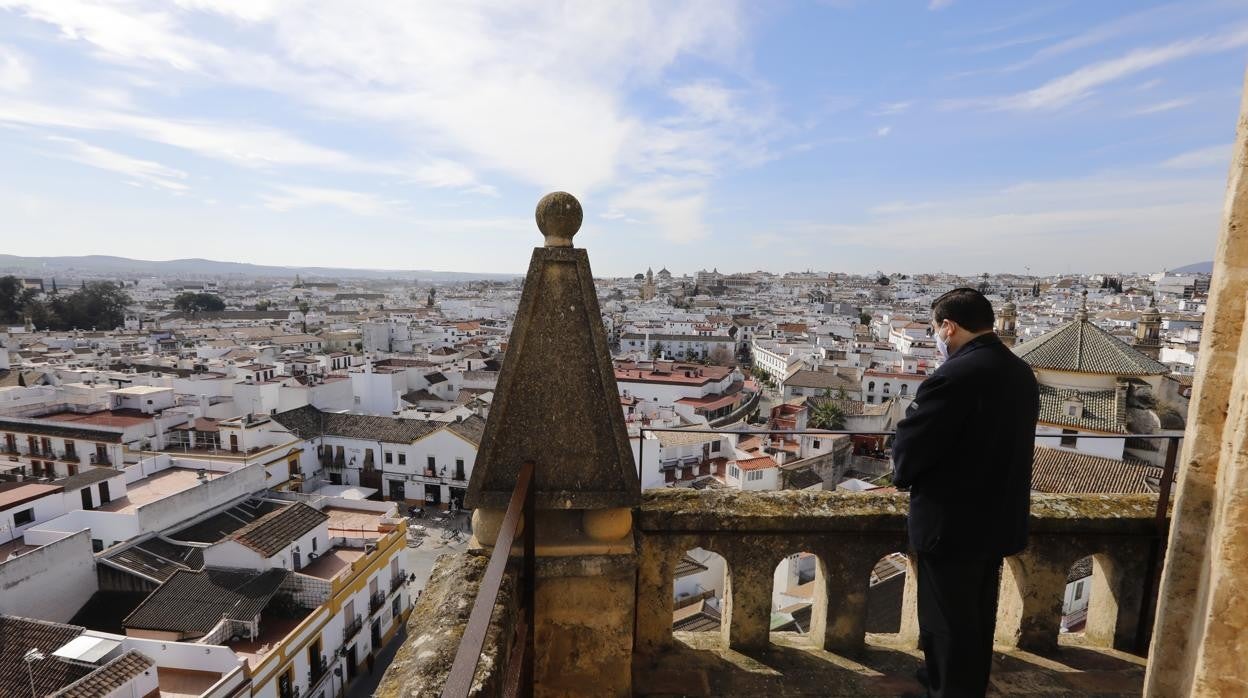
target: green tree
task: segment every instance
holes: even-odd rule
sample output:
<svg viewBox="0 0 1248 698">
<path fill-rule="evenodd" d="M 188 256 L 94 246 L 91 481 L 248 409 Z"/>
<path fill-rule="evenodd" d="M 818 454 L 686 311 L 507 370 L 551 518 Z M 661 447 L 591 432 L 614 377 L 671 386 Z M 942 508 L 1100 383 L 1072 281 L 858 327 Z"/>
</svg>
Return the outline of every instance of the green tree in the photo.
<svg viewBox="0 0 1248 698">
<path fill-rule="evenodd" d="M 106 281 L 85 283 L 80 289 L 68 295 L 61 294 L 47 303 L 32 301 L 27 305 L 33 321 L 39 315 L 45 318 L 44 327 L 57 331 L 78 328 L 112 329 L 123 325 L 127 306 L 132 302 L 130 296 L 115 283 Z"/>
<path fill-rule="evenodd" d="M 255 309 L 258 311 L 267 311 L 271 306 L 271 302 L 266 299 L 262 299 L 256 303 Z"/>
<path fill-rule="evenodd" d="M 23 312 L 23 290 L 21 282 L 17 277 L 10 275 L 8 276 L 0 277 L 0 322 L 7 324 L 18 324 L 24 321 Z"/>
<path fill-rule="evenodd" d="M 217 312 L 225 309 L 225 303 L 221 298 L 213 294 L 187 291 L 180 294 L 174 299 L 174 307 L 178 310 L 189 313 L 208 312 Z"/>
<path fill-rule="evenodd" d="M 823 401 L 814 406 L 809 418 L 809 423 L 815 428 L 821 429 L 840 430 L 845 429 L 845 414 L 839 405 L 831 401 Z"/>
<path fill-rule="evenodd" d="M 871 315 L 865 312 L 860 312 L 859 318 L 860 324 L 869 326 L 871 322 Z"/>
<path fill-rule="evenodd" d="M 652 359 L 658 359 L 663 356 L 663 352 L 665 348 L 662 342 L 655 342 L 651 349 L 650 354 Z"/>
</svg>

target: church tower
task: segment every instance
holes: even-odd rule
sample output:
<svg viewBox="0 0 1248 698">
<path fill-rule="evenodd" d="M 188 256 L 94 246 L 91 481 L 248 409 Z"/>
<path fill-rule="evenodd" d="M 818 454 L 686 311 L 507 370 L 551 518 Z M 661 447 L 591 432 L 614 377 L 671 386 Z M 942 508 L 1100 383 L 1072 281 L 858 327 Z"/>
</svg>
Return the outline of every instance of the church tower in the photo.
<svg viewBox="0 0 1248 698">
<path fill-rule="evenodd" d="M 1155 360 L 1159 359 L 1161 344 L 1161 315 L 1156 308 L 1154 295 L 1150 300 L 1150 305 L 1142 314 L 1136 324 L 1133 346 L 1140 352 Z"/>
<path fill-rule="evenodd" d="M 1017 309 L 1012 290 L 1007 297 L 1006 301 L 996 319 L 995 333 L 1007 347 L 1013 347 L 1017 342 Z"/>
</svg>

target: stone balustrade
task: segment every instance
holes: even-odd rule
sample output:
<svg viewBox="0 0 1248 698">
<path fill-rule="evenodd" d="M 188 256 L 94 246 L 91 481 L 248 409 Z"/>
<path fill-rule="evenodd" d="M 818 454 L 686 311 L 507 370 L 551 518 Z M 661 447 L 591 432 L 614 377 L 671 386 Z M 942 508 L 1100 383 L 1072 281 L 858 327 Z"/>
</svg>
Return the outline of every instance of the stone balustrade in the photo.
<svg viewBox="0 0 1248 698">
<path fill-rule="evenodd" d="M 683 553 L 700 547 L 724 556 L 727 566 L 721 625 L 724 646 L 749 652 L 769 645 L 774 570 L 789 553 L 810 552 L 818 557 L 809 639 L 822 649 L 850 656 L 864 649 L 870 574 L 880 559 L 893 552 L 906 552 L 907 495 L 796 491 L 758 492 L 663 489 L 644 492 L 637 513 L 638 571 L 634 608 L 612 611 L 635 622 L 632 667 L 641 670 L 673 648 L 674 572 Z M 1042 653 L 1057 645 L 1067 575 L 1074 562 L 1089 555 L 1094 559 L 1093 583 L 1083 646 L 1133 648 L 1143 592 L 1144 569 L 1153 543 L 1156 495 L 1034 494 L 1032 502 L 1032 534 L 1029 549 L 1005 562 L 997 627 L 997 644 Z M 385 696 L 430 694 L 445 680 L 485 558 L 470 552 L 441 558 L 409 622 L 409 637 L 377 694 Z M 474 680 L 474 695 L 494 695 L 506 667 L 506 641 L 515 617 L 515 599 L 509 591 L 499 598 L 483 658 Z M 891 646 L 917 647 L 914 575 L 907 570 L 900 631 Z M 604 610 L 594 597 L 568 596 L 551 606 L 562 616 L 599 616 Z M 545 663 L 544 648 L 539 642 L 537 663 Z"/>
<path fill-rule="evenodd" d="M 818 558 L 809 636 L 820 648 L 840 654 L 855 654 L 863 648 L 866 636 L 867 597 L 871 570 L 887 554 L 906 551 L 907 495 L 824 492 L 758 492 L 663 489 L 644 493 L 638 516 L 639 566 L 636 609 L 635 662 L 659 655 L 672 646 L 673 588 L 675 566 L 686 551 L 699 547 L 722 555 L 728 565 L 720 627 L 726 647 L 743 650 L 762 649 L 769 643 L 774 570 L 788 554 L 810 552 Z M 1084 644 L 1122 649 L 1133 648 L 1142 599 L 1144 574 L 1153 542 L 1156 495 L 1033 494 L 1032 535 L 1028 549 L 1005 561 L 997 626 L 997 644 L 1040 652 L 1056 647 L 1068 571 L 1077 560 L 1092 555 L 1094 571 Z M 916 591 L 913 574 L 907 574 L 898 644 L 917 647 Z"/>
</svg>

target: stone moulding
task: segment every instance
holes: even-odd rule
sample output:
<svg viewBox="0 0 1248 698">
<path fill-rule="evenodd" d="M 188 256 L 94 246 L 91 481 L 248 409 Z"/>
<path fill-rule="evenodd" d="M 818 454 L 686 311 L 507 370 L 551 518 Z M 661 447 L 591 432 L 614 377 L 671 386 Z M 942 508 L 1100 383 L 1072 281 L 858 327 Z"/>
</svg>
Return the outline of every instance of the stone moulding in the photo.
<svg viewBox="0 0 1248 698">
<path fill-rule="evenodd" d="M 901 492 L 886 494 L 794 491 L 752 492 L 729 490 L 654 489 L 643 492 L 637 526 L 644 532 L 804 532 L 833 531 L 886 534 L 905 532 L 909 496 Z M 1031 531 L 1035 533 L 1054 533 L 1149 536 L 1155 532 L 1153 517 L 1158 498 L 1156 494 L 1113 495 L 1095 494 L 1032 494 Z"/>
</svg>

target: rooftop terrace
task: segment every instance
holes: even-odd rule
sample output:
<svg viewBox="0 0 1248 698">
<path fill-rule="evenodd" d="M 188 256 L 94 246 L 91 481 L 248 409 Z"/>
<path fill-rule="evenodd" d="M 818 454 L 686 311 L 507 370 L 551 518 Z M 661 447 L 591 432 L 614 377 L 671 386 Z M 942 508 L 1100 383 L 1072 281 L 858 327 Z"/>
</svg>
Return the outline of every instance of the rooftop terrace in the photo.
<svg viewBox="0 0 1248 698">
<path fill-rule="evenodd" d="M 123 513 L 132 513 L 141 506 L 195 487 L 199 481 L 197 471 L 178 468 L 170 468 L 150 475 L 127 486 L 125 496 L 113 500 L 99 507 L 100 511 Z"/>
</svg>

